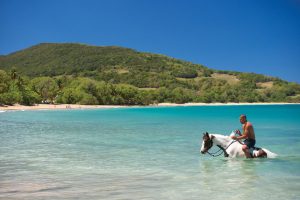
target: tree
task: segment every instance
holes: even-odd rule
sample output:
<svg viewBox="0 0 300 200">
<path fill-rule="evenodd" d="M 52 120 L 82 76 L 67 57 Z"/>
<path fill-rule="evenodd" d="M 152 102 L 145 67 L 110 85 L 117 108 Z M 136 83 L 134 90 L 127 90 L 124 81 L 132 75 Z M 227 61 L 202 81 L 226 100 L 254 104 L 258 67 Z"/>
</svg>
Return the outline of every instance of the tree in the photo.
<svg viewBox="0 0 300 200">
<path fill-rule="evenodd" d="M 115 89 L 117 96 L 117 102 L 118 100 L 120 104 L 121 103 L 127 105 L 138 105 L 141 101 L 141 99 L 139 99 L 138 92 L 139 92 L 137 88 L 130 85 L 121 84 L 117 84 L 119 85 L 116 85 Z"/>
<path fill-rule="evenodd" d="M 12 76 L 10 78 L 5 71 L 1 70 L 0 71 L 0 104 L 12 105 L 21 101 L 22 97 L 21 93 L 20 93 L 17 81 L 11 79 L 13 78 L 17 78 Z"/>
<path fill-rule="evenodd" d="M 59 103 L 72 104 L 76 104 L 78 102 L 80 94 L 79 96 L 78 93 L 75 89 L 76 88 L 64 88 L 62 92 L 58 95 L 57 102 Z"/>
<path fill-rule="evenodd" d="M 32 82 L 33 90 L 38 94 L 39 94 L 43 102 L 49 102 L 54 103 L 55 97 L 57 96 L 59 88 L 56 82 L 53 78 L 47 77 L 40 77 L 32 80 Z"/>
<path fill-rule="evenodd" d="M 11 70 L 11 79 L 14 80 L 18 78 L 17 70 L 14 68 Z"/>
<path fill-rule="evenodd" d="M 17 85 L 15 83 L 11 83 L 9 86 L 8 91 L 1 94 L 1 98 L 0 99 L 2 102 L 0 102 L 1 103 L 8 105 L 12 105 L 16 103 L 19 103 L 21 101 L 22 97 L 22 96 L 19 90 Z"/>
<path fill-rule="evenodd" d="M 32 105 L 36 103 L 39 103 L 41 100 L 40 96 L 34 91 L 33 91 L 26 86 L 21 92 L 22 98 L 20 102 L 21 104 L 26 105 Z"/>
<path fill-rule="evenodd" d="M 80 95 L 80 99 L 79 103 L 83 105 L 95 105 L 99 104 L 99 103 L 96 97 L 90 94 L 83 92 Z"/>
<path fill-rule="evenodd" d="M 0 94 L 4 94 L 3 93 L 8 91 L 9 86 L 10 78 L 5 71 L 1 70 L 0 71 Z"/>
<path fill-rule="evenodd" d="M 112 95 L 113 97 L 114 86 L 112 84 L 108 84 L 104 82 L 99 82 L 96 87 L 97 93 L 96 91 L 96 96 L 99 103 L 99 104 L 106 105 L 112 104 L 113 102 Z"/>
<path fill-rule="evenodd" d="M 174 88 L 176 89 L 172 90 L 172 97 L 171 101 L 175 103 L 180 103 L 178 104 L 184 103 L 191 102 L 193 98 L 192 96 L 193 96 L 191 92 L 189 90 L 182 88 Z"/>
</svg>

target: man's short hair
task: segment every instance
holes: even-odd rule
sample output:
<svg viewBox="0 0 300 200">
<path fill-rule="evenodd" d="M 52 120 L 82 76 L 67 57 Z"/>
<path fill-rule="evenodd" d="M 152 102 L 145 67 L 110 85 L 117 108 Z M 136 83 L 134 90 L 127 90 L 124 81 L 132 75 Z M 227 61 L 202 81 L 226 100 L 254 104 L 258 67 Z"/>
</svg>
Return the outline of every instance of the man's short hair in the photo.
<svg viewBox="0 0 300 200">
<path fill-rule="evenodd" d="M 247 119 L 247 116 L 244 114 L 243 113 L 240 117 L 240 118 L 244 118 Z"/>
</svg>

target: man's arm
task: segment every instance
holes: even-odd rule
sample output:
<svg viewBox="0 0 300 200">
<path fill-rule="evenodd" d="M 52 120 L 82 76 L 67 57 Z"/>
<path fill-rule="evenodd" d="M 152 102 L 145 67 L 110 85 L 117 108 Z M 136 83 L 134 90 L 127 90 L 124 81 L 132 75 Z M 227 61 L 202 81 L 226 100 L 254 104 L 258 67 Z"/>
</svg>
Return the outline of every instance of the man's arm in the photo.
<svg viewBox="0 0 300 200">
<path fill-rule="evenodd" d="M 242 135 L 237 137 L 238 136 L 233 136 L 230 138 L 237 140 L 245 139 L 249 137 L 249 129 L 248 131 L 249 127 L 247 126 L 246 125 L 245 130 Z"/>
<path fill-rule="evenodd" d="M 248 138 L 249 134 L 249 131 L 246 129 L 244 133 L 240 136 L 236 137 L 236 140 L 239 140 Z"/>
</svg>

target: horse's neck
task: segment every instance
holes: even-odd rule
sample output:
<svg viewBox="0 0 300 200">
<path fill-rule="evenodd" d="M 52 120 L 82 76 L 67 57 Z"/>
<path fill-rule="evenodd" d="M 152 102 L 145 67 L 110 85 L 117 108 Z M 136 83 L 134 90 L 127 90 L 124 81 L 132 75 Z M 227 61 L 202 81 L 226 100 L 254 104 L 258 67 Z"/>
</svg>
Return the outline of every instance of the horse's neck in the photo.
<svg viewBox="0 0 300 200">
<path fill-rule="evenodd" d="M 225 148 L 229 144 L 232 139 L 230 137 L 222 135 L 216 134 L 212 134 L 215 136 L 213 140 L 217 146 L 218 145 L 219 145 Z"/>
</svg>

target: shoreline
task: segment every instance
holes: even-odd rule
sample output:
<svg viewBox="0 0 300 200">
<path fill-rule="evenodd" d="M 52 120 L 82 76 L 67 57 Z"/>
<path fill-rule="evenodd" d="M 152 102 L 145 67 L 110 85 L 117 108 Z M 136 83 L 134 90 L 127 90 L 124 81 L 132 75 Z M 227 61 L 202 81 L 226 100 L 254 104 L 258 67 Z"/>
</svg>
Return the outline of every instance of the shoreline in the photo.
<svg viewBox="0 0 300 200">
<path fill-rule="evenodd" d="M 103 109 L 120 108 L 124 108 L 145 107 L 174 107 L 195 106 L 233 106 L 254 105 L 300 105 L 300 103 L 287 103 L 283 102 L 279 103 L 275 102 L 271 102 L 269 103 L 187 103 L 183 104 L 167 103 L 162 103 L 151 105 L 144 106 L 136 105 L 131 106 L 127 105 L 90 105 L 68 104 L 38 104 L 31 106 L 26 106 L 17 104 L 12 106 L 0 106 L 0 111 L 15 111 L 36 110 L 64 110 L 85 109 Z"/>
</svg>

